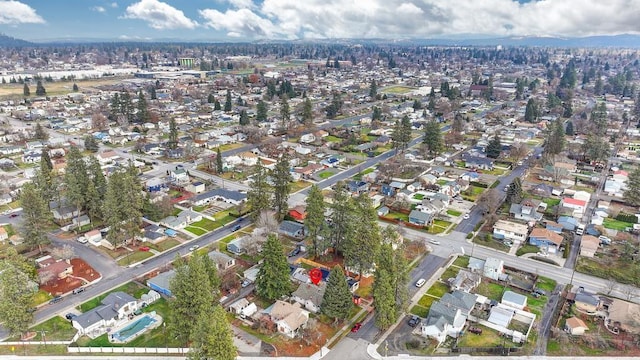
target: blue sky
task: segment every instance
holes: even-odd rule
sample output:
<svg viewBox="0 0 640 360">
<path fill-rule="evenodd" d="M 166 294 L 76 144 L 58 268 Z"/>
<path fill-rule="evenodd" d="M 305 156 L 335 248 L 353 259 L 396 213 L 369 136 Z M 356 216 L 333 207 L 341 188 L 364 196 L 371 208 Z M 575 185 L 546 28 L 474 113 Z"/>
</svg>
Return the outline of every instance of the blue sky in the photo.
<svg viewBox="0 0 640 360">
<path fill-rule="evenodd" d="M 471 35 L 478 36 L 551 36 L 570 37 L 595 35 L 640 34 L 640 1 L 635 0 L 412 0 L 119 0 L 0 0 L 0 32 L 27 40 L 72 39 L 139 40 L 173 39 L 186 40 L 233 41 L 263 39 L 373 38 L 442 38 Z"/>
</svg>

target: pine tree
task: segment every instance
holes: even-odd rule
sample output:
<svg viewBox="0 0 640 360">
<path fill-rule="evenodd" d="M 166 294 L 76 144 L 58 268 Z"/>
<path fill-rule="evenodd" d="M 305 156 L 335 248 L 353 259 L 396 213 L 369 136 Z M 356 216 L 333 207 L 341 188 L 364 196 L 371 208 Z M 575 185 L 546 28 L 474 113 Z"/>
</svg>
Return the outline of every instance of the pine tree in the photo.
<svg viewBox="0 0 640 360">
<path fill-rule="evenodd" d="M 207 102 L 211 104 L 215 102 L 215 98 L 213 94 L 209 94 L 207 100 Z"/>
<path fill-rule="evenodd" d="M 48 205 L 38 189 L 31 183 L 27 183 L 22 188 L 20 197 L 23 210 L 22 212 L 23 234 L 26 244 L 32 247 L 37 247 L 40 253 L 42 253 L 42 246 L 49 242 L 44 224 L 49 217 Z"/>
<path fill-rule="evenodd" d="M 232 109 L 232 100 L 231 91 L 229 90 L 228 89 L 226 95 L 225 99 L 224 110 L 226 112 L 230 112 Z"/>
<path fill-rule="evenodd" d="M 267 119 L 267 106 L 265 102 L 261 100 L 260 100 L 257 105 L 256 114 L 256 118 L 257 122 L 265 122 Z"/>
<path fill-rule="evenodd" d="M 27 97 L 30 96 L 30 91 L 29 86 L 25 83 L 23 87 L 23 96 Z"/>
<path fill-rule="evenodd" d="M 509 204 L 517 204 L 522 201 L 523 193 L 522 185 L 520 179 L 521 178 L 515 178 L 509 186 L 508 185 L 505 202 Z"/>
<path fill-rule="evenodd" d="M 78 92 L 79 90 L 78 85 L 75 83 L 74 83 L 72 88 L 73 92 Z"/>
<path fill-rule="evenodd" d="M 306 211 L 307 215 L 304 222 L 305 226 L 308 230 L 308 234 L 311 241 L 310 255 L 315 258 L 325 251 L 325 245 L 321 235 L 322 234 L 326 224 L 325 219 L 325 213 L 326 207 L 324 201 L 324 197 L 321 191 L 315 183 L 310 189 L 306 201 Z"/>
<path fill-rule="evenodd" d="M 374 78 L 371 82 L 369 89 L 369 97 L 370 97 L 374 100 L 376 99 L 378 92 L 378 88 L 375 80 Z"/>
<path fill-rule="evenodd" d="M 283 296 L 291 294 L 291 284 L 289 278 L 289 266 L 282 245 L 275 235 L 270 234 L 262 249 L 263 261 L 258 273 L 255 283 L 256 293 L 263 298 L 270 300 L 276 300 Z"/>
<path fill-rule="evenodd" d="M 214 105 L 214 111 L 220 111 L 222 108 L 220 102 L 216 99 L 215 98 Z"/>
<path fill-rule="evenodd" d="M 343 183 L 339 182 L 335 187 L 334 199 L 331 205 L 331 224 L 329 236 L 332 247 L 333 246 L 334 250 L 341 253 L 343 250 L 343 244 L 346 238 L 354 237 L 352 215 L 354 210 L 352 201 L 350 201 L 350 197 Z"/>
<path fill-rule="evenodd" d="M 391 135 L 392 145 L 395 150 L 396 148 L 396 151 L 401 149 L 402 139 L 403 135 L 402 134 L 402 129 L 400 121 L 396 120 L 394 124 L 393 129 Z"/>
<path fill-rule="evenodd" d="M 313 109 L 311 101 L 309 98 L 306 98 L 303 104 L 302 119 L 305 125 L 308 126 L 312 125 L 313 121 Z"/>
<path fill-rule="evenodd" d="M 536 122 L 539 116 L 539 112 L 537 103 L 536 102 L 533 98 L 529 98 L 525 110 L 525 115 L 524 120 L 527 122 L 532 122 L 532 123 Z"/>
<path fill-rule="evenodd" d="M 43 85 L 41 80 L 39 80 L 37 81 L 36 94 L 38 96 L 45 96 L 46 94 L 46 90 Z"/>
<path fill-rule="evenodd" d="M 574 130 L 573 122 L 572 121 L 568 121 L 566 127 L 565 134 L 569 136 L 573 136 L 575 135 Z"/>
<path fill-rule="evenodd" d="M 328 278 L 326 287 L 321 304 L 321 310 L 323 314 L 334 319 L 334 322 L 347 319 L 353 306 L 352 295 L 347 284 L 346 277 L 340 266 L 336 265 L 331 271 Z"/>
<path fill-rule="evenodd" d="M 169 130 L 168 147 L 171 149 L 176 149 L 178 145 L 178 132 L 177 125 L 175 121 L 175 119 L 171 118 L 169 122 Z"/>
<path fill-rule="evenodd" d="M 224 172 L 223 164 L 223 160 L 221 152 L 219 146 L 216 151 L 216 170 L 217 174 L 223 174 Z"/>
<path fill-rule="evenodd" d="M 442 150 L 444 146 L 442 137 L 442 133 L 439 124 L 434 120 L 430 120 L 425 126 L 423 142 L 428 152 L 431 157 L 437 156 Z"/>
<path fill-rule="evenodd" d="M 629 172 L 628 178 L 626 183 L 628 188 L 624 191 L 624 195 L 623 197 L 628 204 L 635 206 L 640 206 L 640 168 L 637 168 L 630 173 Z"/>
<path fill-rule="evenodd" d="M 397 313 L 394 293 L 394 287 L 392 281 L 392 275 L 385 269 L 377 268 L 374 276 L 375 280 L 373 286 L 372 294 L 374 299 L 375 309 L 375 325 L 382 330 L 386 330 L 397 321 L 396 311 Z"/>
<path fill-rule="evenodd" d="M 246 110 L 242 109 L 240 112 L 239 117 L 239 125 L 241 126 L 245 126 L 250 124 L 248 123 L 250 123 L 248 114 Z"/>
<path fill-rule="evenodd" d="M 497 133 L 493 138 L 494 139 L 490 140 L 486 148 L 486 153 L 487 157 L 494 159 L 497 159 L 500 155 L 502 151 L 502 146 L 501 142 L 500 137 Z"/>
<path fill-rule="evenodd" d="M 89 178 L 86 163 L 82 155 L 77 147 L 72 146 L 67 155 L 67 165 L 65 169 L 64 181 L 66 189 L 65 195 L 67 200 L 76 207 L 77 215 L 79 217 L 79 215 L 86 203 L 86 195 Z"/>
<path fill-rule="evenodd" d="M 282 156 L 276 164 L 271 176 L 273 183 L 273 203 L 272 205 L 276 210 L 279 219 L 282 220 L 286 214 L 288 207 L 288 200 L 291 189 L 292 177 L 290 173 L 290 164 L 286 156 Z"/>
<path fill-rule="evenodd" d="M 32 265 L 30 264 L 12 248 L 8 248 L 4 254 L 5 258 L 0 261 L 0 321 L 11 336 L 16 336 L 27 332 L 32 323 L 34 316 L 34 312 L 32 311 L 34 298 L 37 288 L 30 285 L 35 280 L 32 274 L 36 273 Z"/>
<path fill-rule="evenodd" d="M 233 339 L 234 335 L 226 318 L 226 314 L 220 305 L 209 305 L 209 309 L 203 312 L 197 320 L 196 326 L 193 332 L 193 342 L 188 355 L 188 359 L 193 360 L 207 360 L 211 359 L 222 360 L 234 360 L 237 356 L 237 350 L 234 344 Z"/>
<path fill-rule="evenodd" d="M 290 106 L 289 106 L 287 97 L 284 93 L 281 97 L 280 107 L 281 123 L 281 128 L 284 130 L 289 129 L 290 123 Z"/>
<path fill-rule="evenodd" d="M 372 268 L 376 260 L 381 244 L 381 240 L 377 215 L 367 194 L 361 194 L 356 198 L 349 199 L 352 204 L 354 210 L 350 217 L 353 234 L 357 234 L 357 236 L 350 236 L 345 238 L 343 244 L 343 253 L 346 265 L 350 268 L 355 270 L 361 276 L 365 272 Z"/>
<path fill-rule="evenodd" d="M 157 98 L 157 93 L 156 88 L 155 86 L 151 86 L 149 90 L 150 95 L 150 99 L 152 100 L 156 100 Z"/>
<path fill-rule="evenodd" d="M 138 93 L 137 112 L 137 116 L 139 121 L 143 123 L 144 123 L 148 122 L 150 118 L 150 114 L 148 110 L 148 105 L 145 97 L 141 89 Z"/>
<path fill-rule="evenodd" d="M 411 140 L 412 130 L 412 125 L 408 116 L 405 115 L 402 119 L 401 122 L 401 136 L 400 140 L 401 144 L 401 147 L 403 150 L 407 148 Z"/>
<path fill-rule="evenodd" d="M 254 221 L 264 209 L 265 210 L 269 208 L 271 196 L 271 191 L 270 186 L 267 181 L 267 171 L 259 161 L 255 168 L 255 174 L 252 176 L 251 187 L 247 194 L 247 203 L 251 211 L 251 217 Z"/>
</svg>

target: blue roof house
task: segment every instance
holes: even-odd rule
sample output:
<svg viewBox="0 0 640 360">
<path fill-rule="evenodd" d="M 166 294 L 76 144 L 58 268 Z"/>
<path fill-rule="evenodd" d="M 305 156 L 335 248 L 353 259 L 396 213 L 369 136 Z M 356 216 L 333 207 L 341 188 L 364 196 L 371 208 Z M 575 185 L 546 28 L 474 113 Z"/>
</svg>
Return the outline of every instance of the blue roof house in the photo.
<svg viewBox="0 0 640 360">
<path fill-rule="evenodd" d="M 423 226 L 427 226 L 431 224 L 433 220 L 433 214 L 430 214 L 416 210 L 412 210 L 410 214 L 409 215 L 409 223 L 416 225 Z"/>
</svg>

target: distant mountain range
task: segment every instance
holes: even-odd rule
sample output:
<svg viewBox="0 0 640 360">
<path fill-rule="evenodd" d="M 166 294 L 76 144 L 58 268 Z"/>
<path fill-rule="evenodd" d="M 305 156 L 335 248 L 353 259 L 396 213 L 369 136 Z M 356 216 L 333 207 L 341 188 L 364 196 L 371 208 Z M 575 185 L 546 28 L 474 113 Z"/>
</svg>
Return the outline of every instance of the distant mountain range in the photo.
<svg viewBox="0 0 640 360">
<path fill-rule="evenodd" d="M 283 40 L 258 40 L 253 43 L 307 43 L 360 44 L 373 43 L 377 44 L 390 43 L 399 45 L 448 46 L 521 46 L 544 47 L 557 47 L 561 48 L 572 47 L 605 47 L 640 48 L 640 35 L 625 34 L 610 36 L 570 37 L 572 38 L 526 36 L 522 37 L 481 37 L 477 35 L 470 34 L 457 36 L 453 38 L 414 39 L 410 38 L 396 39 L 334 39 L 300 40 L 289 41 Z M 103 39 L 89 38 L 40 40 L 36 42 L 31 42 L 0 34 L 0 47 L 13 47 L 46 46 L 50 44 L 99 43 L 223 43 L 230 43 L 230 41 L 199 39 L 184 39 L 170 38 L 147 40 L 133 39 L 129 40 L 117 39 Z"/>
</svg>

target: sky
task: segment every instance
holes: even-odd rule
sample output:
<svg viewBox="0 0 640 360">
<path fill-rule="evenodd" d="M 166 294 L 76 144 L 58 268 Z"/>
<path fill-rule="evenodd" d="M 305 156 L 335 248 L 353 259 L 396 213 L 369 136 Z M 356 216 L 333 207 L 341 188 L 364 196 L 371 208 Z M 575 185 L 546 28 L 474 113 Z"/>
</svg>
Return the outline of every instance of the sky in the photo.
<svg viewBox="0 0 640 360">
<path fill-rule="evenodd" d="M 363 0 L 102 0 L 0 0 L 0 33 L 22 39 L 34 41 L 74 39 L 139 40 L 228 41 L 320 39 L 342 38 L 415 39 L 442 38 L 544 36 L 565 37 L 579 37 L 597 35 L 640 34 L 640 0 Z"/>
</svg>

